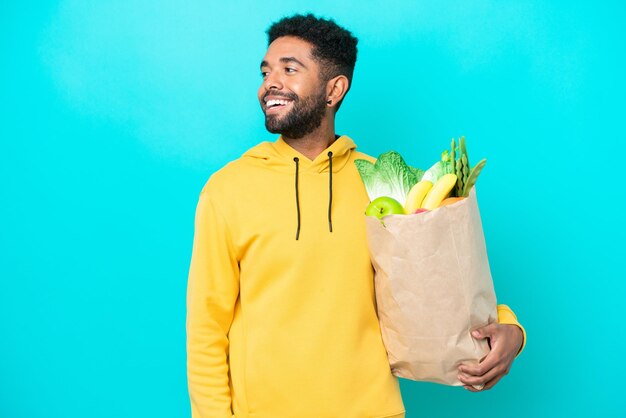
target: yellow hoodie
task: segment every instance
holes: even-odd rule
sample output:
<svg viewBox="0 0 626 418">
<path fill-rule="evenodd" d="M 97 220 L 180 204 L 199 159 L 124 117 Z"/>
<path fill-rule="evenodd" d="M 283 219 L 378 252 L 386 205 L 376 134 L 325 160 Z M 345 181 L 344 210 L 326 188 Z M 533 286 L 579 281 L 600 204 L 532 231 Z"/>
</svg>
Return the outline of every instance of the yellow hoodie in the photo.
<svg viewBox="0 0 626 418">
<path fill-rule="evenodd" d="M 187 354 L 188 380 L 192 418 L 404 418 L 404 408 L 397 378 L 391 374 L 376 315 L 373 273 L 366 242 L 364 212 L 369 200 L 354 163 L 356 158 L 375 159 L 357 151 L 354 142 L 348 136 L 341 136 L 312 161 L 288 145 L 280 136 L 276 142 L 262 142 L 212 175 L 201 191 L 196 209 L 195 230 L 187 293 Z M 515 316 L 505 305 L 499 305 L 500 322 L 517 323 Z"/>
</svg>

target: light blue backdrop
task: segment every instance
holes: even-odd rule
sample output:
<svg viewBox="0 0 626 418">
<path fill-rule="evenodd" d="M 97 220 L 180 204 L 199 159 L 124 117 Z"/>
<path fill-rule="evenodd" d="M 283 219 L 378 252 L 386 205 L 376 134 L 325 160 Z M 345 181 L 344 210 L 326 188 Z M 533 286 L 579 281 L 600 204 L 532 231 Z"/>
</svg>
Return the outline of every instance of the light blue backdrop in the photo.
<svg viewBox="0 0 626 418">
<path fill-rule="evenodd" d="M 197 196 L 208 175 L 259 141 L 275 139 L 265 131 L 255 92 L 261 80 L 258 67 L 266 46 L 265 28 L 282 15 L 308 11 L 336 19 L 359 37 L 359 55 L 352 88 L 338 115 L 338 133 L 351 135 L 362 151 L 374 155 L 395 148 L 413 165 L 425 167 L 433 163 L 452 138 L 465 135 L 474 159 L 489 158 L 477 188 L 498 300 L 510 304 L 528 330 L 529 344 L 510 372 L 493 390 L 478 394 L 434 384 L 400 381 L 408 417 L 480 416 L 485 417 L 624 416 L 624 327 L 622 318 L 626 286 L 623 268 L 624 246 L 624 45 L 625 2 L 453 1 L 317 2 L 315 6 L 296 1 L 234 2 L 122 0 L 95 2 L 77 1 L 0 2 L 0 418 L 189 417 L 185 362 L 185 294 Z"/>
</svg>

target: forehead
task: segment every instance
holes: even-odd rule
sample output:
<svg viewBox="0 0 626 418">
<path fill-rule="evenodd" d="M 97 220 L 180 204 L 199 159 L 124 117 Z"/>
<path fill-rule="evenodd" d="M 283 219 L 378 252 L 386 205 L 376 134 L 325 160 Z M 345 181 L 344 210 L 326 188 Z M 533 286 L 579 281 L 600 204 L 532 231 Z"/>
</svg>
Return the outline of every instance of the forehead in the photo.
<svg viewBox="0 0 626 418">
<path fill-rule="evenodd" d="M 312 52 L 313 45 L 302 39 L 291 36 L 284 36 L 276 39 L 270 44 L 263 60 L 272 65 L 272 61 L 276 61 L 286 57 L 294 57 L 306 64 L 313 63 Z"/>
</svg>

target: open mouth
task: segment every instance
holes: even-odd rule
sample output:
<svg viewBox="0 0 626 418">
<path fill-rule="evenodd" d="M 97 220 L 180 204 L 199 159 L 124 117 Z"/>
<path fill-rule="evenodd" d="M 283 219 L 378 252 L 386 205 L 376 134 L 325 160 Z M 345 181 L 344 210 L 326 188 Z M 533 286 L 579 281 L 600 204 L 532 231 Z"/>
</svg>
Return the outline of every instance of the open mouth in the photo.
<svg viewBox="0 0 626 418">
<path fill-rule="evenodd" d="M 286 108 L 288 106 L 292 103 L 292 100 L 272 99 L 267 101 L 265 107 L 266 113 L 273 113 L 278 112 L 282 109 Z"/>
</svg>

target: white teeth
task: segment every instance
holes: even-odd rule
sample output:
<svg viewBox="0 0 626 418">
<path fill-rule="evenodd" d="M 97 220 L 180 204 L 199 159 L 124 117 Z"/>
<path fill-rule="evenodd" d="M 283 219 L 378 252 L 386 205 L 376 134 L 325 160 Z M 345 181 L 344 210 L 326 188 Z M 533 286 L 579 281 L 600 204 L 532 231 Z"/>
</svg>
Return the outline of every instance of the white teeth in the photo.
<svg viewBox="0 0 626 418">
<path fill-rule="evenodd" d="M 271 99 L 273 100 L 268 100 L 266 103 L 266 107 L 270 107 L 276 105 L 285 105 L 291 101 L 287 100 L 283 100 Z"/>
</svg>

